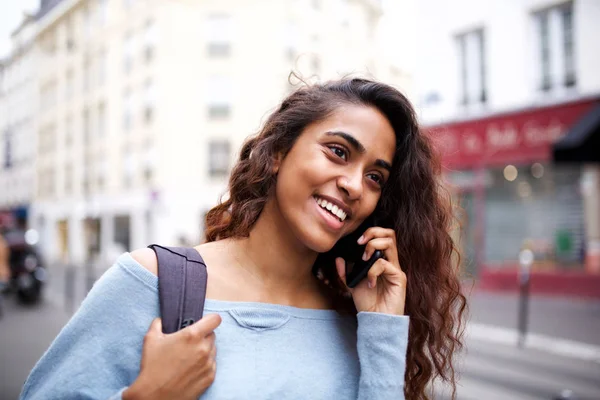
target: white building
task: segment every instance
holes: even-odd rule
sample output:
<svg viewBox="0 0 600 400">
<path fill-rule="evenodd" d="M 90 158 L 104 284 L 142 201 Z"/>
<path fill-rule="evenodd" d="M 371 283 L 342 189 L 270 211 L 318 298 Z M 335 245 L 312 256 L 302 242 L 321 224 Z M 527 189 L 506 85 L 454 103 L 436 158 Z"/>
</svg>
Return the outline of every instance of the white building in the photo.
<svg viewBox="0 0 600 400">
<path fill-rule="evenodd" d="M 600 112 L 600 45 L 600 2 L 593 0 L 484 0 L 421 0 L 419 4 L 419 62 L 415 79 L 419 92 L 419 110 L 425 124 L 430 126 L 441 147 L 449 181 L 456 186 L 465 207 L 463 247 L 469 270 L 480 273 L 506 271 L 512 285 L 517 255 L 522 246 L 533 248 L 536 254 L 535 270 L 561 271 L 566 268 L 590 272 L 600 270 L 600 172 L 597 166 L 553 164 L 553 146 L 587 114 Z"/>
<path fill-rule="evenodd" d="M 333 78 L 346 73 L 367 72 L 384 79 L 399 79 L 403 85 L 411 79 L 376 56 L 376 30 L 382 7 L 376 0 L 235 0 L 203 1 L 65 0 L 43 1 L 37 24 L 37 44 L 41 54 L 39 84 L 41 100 L 39 120 L 38 181 L 33 220 L 41 232 L 48 257 L 76 263 L 101 256 L 111 259 L 119 250 L 143 247 L 151 243 L 176 244 L 181 237 L 194 243 L 200 240 L 204 214 L 226 189 L 225 179 L 243 139 L 258 130 L 267 113 L 290 91 L 288 75 L 293 68 L 305 77 Z"/>
<path fill-rule="evenodd" d="M 13 32 L 11 36 L 11 52 L 0 64 L 0 212 L 5 222 L 14 221 L 15 217 L 27 219 L 29 207 L 33 198 L 34 179 L 35 175 L 36 135 L 36 120 L 38 97 L 36 74 L 36 53 L 33 45 L 35 36 L 35 19 L 31 16 L 25 15 L 22 22 Z"/>
</svg>

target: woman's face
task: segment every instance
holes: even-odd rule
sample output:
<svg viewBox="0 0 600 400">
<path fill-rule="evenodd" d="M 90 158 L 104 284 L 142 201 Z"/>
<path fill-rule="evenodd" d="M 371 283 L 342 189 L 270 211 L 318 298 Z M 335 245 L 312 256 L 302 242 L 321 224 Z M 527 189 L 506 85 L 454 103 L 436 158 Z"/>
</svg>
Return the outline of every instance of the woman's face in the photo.
<svg viewBox="0 0 600 400">
<path fill-rule="evenodd" d="M 276 166 L 278 173 L 275 195 L 275 200 L 283 218 L 294 235 L 307 247 L 318 252 L 328 251 L 340 238 L 353 231 L 374 211 L 382 192 L 382 188 L 388 180 L 396 142 L 394 130 L 385 116 L 374 107 L 351 105 L 339 107 L 328 119 L 309 125 L 303 132 L 287 155 Z"/>
</svg>

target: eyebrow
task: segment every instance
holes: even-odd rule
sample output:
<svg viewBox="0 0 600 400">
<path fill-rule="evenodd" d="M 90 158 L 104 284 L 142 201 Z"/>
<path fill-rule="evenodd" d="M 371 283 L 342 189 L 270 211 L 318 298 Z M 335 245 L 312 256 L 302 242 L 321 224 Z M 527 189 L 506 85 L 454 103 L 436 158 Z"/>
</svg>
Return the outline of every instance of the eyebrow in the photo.
<svg viewBox="0 0 600 400">
<path fill-rule="evenodd" d="M 366 149 L 355 137 L 348 133 L 341 131 L 328 131 L 324 133 L 329 136 L 337 136 L 342 138 L 348 142 L 355 150 L 362 154 L 366 152 Z M 389 171 L 391 170 L 391 164 L 387 161 L 380 159 L 375 160 L 375 165 L 383 168 Z"/>
</svg>

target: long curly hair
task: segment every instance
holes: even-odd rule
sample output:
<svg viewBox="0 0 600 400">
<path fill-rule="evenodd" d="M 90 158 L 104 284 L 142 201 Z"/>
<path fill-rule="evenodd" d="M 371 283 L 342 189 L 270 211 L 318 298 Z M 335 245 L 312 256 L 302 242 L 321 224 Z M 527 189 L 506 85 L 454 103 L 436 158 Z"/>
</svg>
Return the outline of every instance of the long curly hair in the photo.
<svg viewBox="0 0 600 400">
<path fill-rule="evenodd" d="M 366 79 L 349 78 L 330 82 L 303 86 L 288 96 L 268 118 L 259 133 L 247 139 L 242 147 L 239 159 L 232 171 L 229 182 L 229 197 L 207 212 L 205 236 L 208 242 L 221 239 L 247 237 L 272 192 L 276 179 L 272 166 L 276 155 L 281 153 L 285 156 L 308 125 L 324 120 L 343 105 L 361 105 L 375 107 L 387 117 L 396 134 L 396 150 L 389 179 L 384 188 L 377 207 L 381 224 L 395 228 L 400 264 L 407 276 L 406 314 L 410 317 L 410 323 L 405 382 L 405 397 L 411 399 L 428 399 L 432 382 L 440 380 L 452 388 L 452 398 L 456 393 L 456 381 L 453 360 L 455 353 L 463 348 L 464 316 L 467 306 L 465 297 L 461 292 L 458 266 L 460 257 L 450 233 L 453 219 L 451 198 L 441 183 L 441 165 L 428 136 L 420 129 L 415 112 L 407 98 L 392 86 Z M 343 296 L 344 288 L 337 275 L 334 264 L 330 262 L 316 268 L 332 289 L 332 296 Z"/>
</svg>

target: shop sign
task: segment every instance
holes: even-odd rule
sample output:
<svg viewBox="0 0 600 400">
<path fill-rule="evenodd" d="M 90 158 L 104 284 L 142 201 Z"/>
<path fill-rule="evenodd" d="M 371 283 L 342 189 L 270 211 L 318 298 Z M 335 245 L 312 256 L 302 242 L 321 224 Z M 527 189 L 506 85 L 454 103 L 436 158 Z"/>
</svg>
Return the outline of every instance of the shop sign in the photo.
<svg viewBox="0 0 600 400">
<path fill-rule="evenodd" d="M 465 121 L 429 127 L 427 129 L 434 141 L 436 146 L 442 152 L 442 159 L 445 166 L 455 168 L 470 168 L 479 166 L 527 163 L 546 161 L 551 159 L 552 144 L 565 135 L 570 127 L 589 110 L 595 105 L 595 100 L 581 101 L 492 116 L 476 120 Z"/>
</svg>

